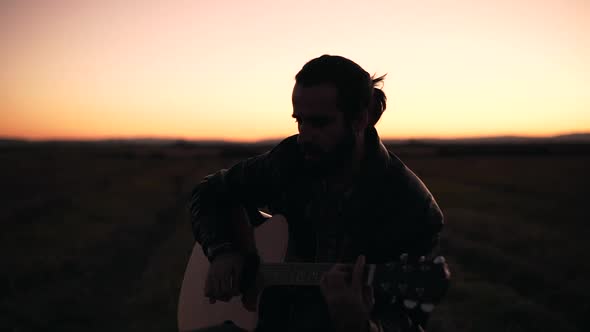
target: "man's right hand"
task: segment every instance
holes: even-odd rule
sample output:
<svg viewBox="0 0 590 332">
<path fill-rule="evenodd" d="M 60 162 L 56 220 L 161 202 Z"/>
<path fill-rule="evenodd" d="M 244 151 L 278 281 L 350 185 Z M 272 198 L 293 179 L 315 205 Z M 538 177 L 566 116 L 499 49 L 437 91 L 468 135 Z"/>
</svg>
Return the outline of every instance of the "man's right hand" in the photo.
<svg viewBox="0 0 590 332">
<path fill-rule="evenodd" d="M 210 299 L 210 303 L 214 303 L 218 300 L 228 302 L 232 297 L 240 294 L 240 288 L 245 260 L 243 254 L 236 252 L 228 252 L 220 254 L 214 258 L 209 267 L 208 275 L 205 284 L 204 294 Z"/>
</svg>

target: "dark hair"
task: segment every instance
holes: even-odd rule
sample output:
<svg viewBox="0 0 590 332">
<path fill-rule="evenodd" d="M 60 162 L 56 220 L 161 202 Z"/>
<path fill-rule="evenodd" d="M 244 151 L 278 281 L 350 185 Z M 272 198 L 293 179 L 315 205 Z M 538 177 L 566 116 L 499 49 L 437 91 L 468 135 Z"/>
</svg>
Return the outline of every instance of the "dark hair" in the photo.
<svg viewBox="0 0 590 332">
<path fill-rule="evenodd" d="M 382 85 L 387 74 L 377 77 L 371 76 L 362 68 L 354 62 L 344 57 L 325 54 L 306 63 L 295 77 L 296 83 L 306 87 L 327 83 L 333 84 L 336 88 L 338 92 L 338 103 L 340 108 L 344 113 L 346 119 L 350 120 L 356 118 L 364 108 L 368 108 L 369 126 L 374 126 L 379 120 L 386 107 L 386 97 L 382 89 L 376 86 Z"/>
</svg>

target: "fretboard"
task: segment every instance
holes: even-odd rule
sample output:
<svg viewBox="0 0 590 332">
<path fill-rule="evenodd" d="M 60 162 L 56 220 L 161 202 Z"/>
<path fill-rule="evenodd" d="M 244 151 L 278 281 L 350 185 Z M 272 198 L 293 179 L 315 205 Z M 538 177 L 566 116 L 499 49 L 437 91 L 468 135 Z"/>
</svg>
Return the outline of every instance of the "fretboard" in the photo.
<svg viewBox="0 0 590 332">
<path fill-rule="evenodd" d="M 260 266 L 260 272 L 264 280 L 265 286 L 282 285 L 318 285 L 321 279 L 322 275 L 330 270 L 334 264 L 332 263 L 265 263 Z M 375 264 L 365 264 L 364 279 L 365 284 L 369 285 L 373 282 L 375 270 Z M 352 268 L 351 264 L 348 265 Z"/>
</svg>

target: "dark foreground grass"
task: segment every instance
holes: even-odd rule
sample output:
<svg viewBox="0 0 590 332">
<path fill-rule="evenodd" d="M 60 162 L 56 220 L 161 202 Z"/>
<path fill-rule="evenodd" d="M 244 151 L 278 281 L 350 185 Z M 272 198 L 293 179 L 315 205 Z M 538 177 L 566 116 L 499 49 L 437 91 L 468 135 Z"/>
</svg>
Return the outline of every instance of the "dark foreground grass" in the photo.
<svg viewBox="0 0 590 332">
<path fill-rule="evenodd" d="M 217 148 L 182 146 L 123 146 L 60 144 L 30 144 L 0 147 L 0 217 L 1 223 L 0 330 L 15 331 L 51 330 L 64 331 L 112 330 L 171 331 L 176 329 L 176 308 L 183 272 L 193 244 L 185 208 L 190 190 L 203 176 L 236 161 L 235 157 Z M 586 282 L 590 271 L 588 235 L 590 217 L 587 208 L 590 156 L 586 154 L 477 155 L 466 153 L 445 155 L 404 147 L 401 157 L 427 184 L 443 208 L 447 223 L 440 247 L 448 257 L 453 273 L 453 283 L 445 302 L 435 310 L 429 331 L 584 331 L 590 329 L 590 288 Z"/>
</svg>

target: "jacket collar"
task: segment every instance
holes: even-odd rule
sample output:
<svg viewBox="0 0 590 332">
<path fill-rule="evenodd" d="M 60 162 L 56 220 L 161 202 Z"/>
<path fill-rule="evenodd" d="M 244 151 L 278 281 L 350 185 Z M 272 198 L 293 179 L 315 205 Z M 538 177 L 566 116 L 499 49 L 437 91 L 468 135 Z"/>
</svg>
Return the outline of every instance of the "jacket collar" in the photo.
<svg viewBox="0 0 590 332">
<path fill-rule="evenodd" d="M 372 127 L 367 129 L 365 136 L 365 159 L 364 159 L 361 173 L 363 177 L 375 175 L 384 171 L 388 166 L 390 157 L 389 152 L 381 140 L 375 128 Z"/>
<path fill-rule="evenodd" d="M 365 156 L 361 164 L 359 176 L 355 181 L 357 184 L 365 182 L 371 183 L 371 179 L 379 178 L 387 169 L 391 160 L 390 153 L 381 140 L 375 128 L 371 127 L 366 129 L 365 136 Z M 298 169 L 304 169 L 303 165 L 304 161 L 302 151 L 297 146 L 296 151 L 297 159 L 290 165 L 299 165 Z M 291 136 L 294 142 L 297 140 L 298 134 Z"/>
</svg>

